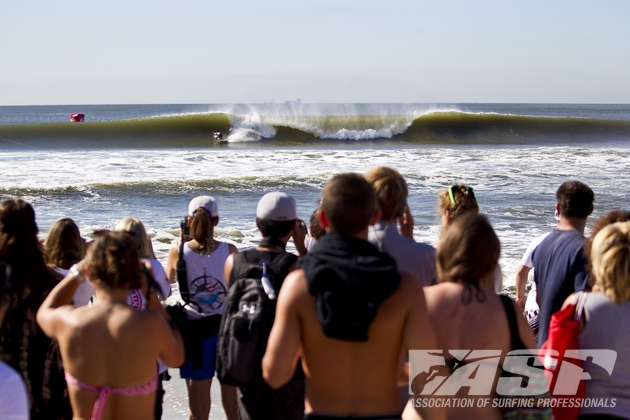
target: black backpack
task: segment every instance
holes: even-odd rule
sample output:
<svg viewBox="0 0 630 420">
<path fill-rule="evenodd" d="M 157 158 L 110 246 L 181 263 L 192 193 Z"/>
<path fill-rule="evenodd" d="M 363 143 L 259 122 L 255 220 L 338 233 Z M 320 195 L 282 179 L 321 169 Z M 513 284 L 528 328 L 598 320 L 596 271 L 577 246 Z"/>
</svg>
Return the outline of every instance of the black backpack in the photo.
<svg viewBox="0 0 630 420">
<path fill-rule="evenodd" d="M 271 329 L 275 318 L 276 300 L 271 300 L 265 291 L 261 281 L 262 273 L 262 264 L 248 262 L 243 252 L 234 255 L 233 271 L 238 267 L 238 272 L 244 275 L 231 282 L 222 317 L 219 331 L 216 366 L 217 377 L 221 383 L 234 386 L 244 386 L 256 379 L 262 378 L 262 361 Z M 268 277 L 277 295 L 290 267 L 294 264 L 297 259 L 295 255 L 282 251 L 266 264 Z"/>
</svg>

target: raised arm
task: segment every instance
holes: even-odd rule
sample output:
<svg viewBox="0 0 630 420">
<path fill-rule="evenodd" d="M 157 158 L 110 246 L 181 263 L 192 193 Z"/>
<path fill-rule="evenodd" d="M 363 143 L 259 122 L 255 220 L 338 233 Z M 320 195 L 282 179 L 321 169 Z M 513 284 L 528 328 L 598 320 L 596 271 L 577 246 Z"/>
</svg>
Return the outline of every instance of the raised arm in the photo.
<svg viewBox="0 0 630 420">
<path fill-rule="evenodd" d="M 64 314 L 66 314 L 75 307 L 71 305 L 73 296 L 77 288 L 83 281 L 87 281 L 85 277 L 84 264 L 85 260 L 74 266 L 77 270 L 71 270 L 69 274 L 55 286 L 46 298 L 40 307 L 36 315 L 37 323 L 46 335 L 52 338 L 56 338 Z"/>
<path fill-rule="evenodd" d="M 176 282 L 177 264 L 179 257 L 179 246 L 175 245 L 170 248 L 167 260 L 166 275 L 170 283 L 173 284 Z"/>
<path fill-rule="evenodd" d="M 524 311 L 526 301 L 525 290 L 529 272 L 532 268 L 525 265 L 520 265 L 516 274 L 515 282 L 516 290 L 516 295 L 517 297 L 516 302 L 519 306 L 521 312 Z"/>
<path fill-rule="evenodd" d="M 304 256 L 307 252 L 305 241 L 307 230 L 306 224 L 302 220 L 298 219 L 295 222 L 294 230 L 292 235 L 293 241 L 299 256 Z"/>
<path fill-rule="evenodd" d="M 167 312 L 162 307 L 156 297 L 152 295 L 151 299 L 156 301 L 159 307 L 149 304 L 153 310 L 159 313 L 161 319 L 157 319 L 155 331 L 159 334 L 159 341 L 161 348 L 158 357 L 161 361 L 169 367 L 179 367 L 185 362 L 185 354 L 183 340 L 179 331 L 171 320 Z"/>
<path fill-rule="evenodd" d="M 287 276 L 279 293 L 275 319 L 262 363 L 263 376 L 265 380 L 272 388 L 277 389 L 289 381 L 293 377 L 299 356 L 300 339 L 301 335 L 299 315 L 299 300 L 304 293 L 308 293 L 302 270 L 297 270 Z"/>
<path fill-rule="evenodd" d="M 408 238 L 413 239 L 413 232 L 414 222 L 409 207 L 406 205 L 402 214 L 399 218 L 399 222 L 400 226 L 399 230 L 399 234 Z"/>
<path fill-rule="evenodd" d="M 233 267 L 234 258 L 234 254 L 230 254 L 227 258 L 224 267 L 224 278 L 227 285 L 230 286 L 230 280 Z"/>
</svg>

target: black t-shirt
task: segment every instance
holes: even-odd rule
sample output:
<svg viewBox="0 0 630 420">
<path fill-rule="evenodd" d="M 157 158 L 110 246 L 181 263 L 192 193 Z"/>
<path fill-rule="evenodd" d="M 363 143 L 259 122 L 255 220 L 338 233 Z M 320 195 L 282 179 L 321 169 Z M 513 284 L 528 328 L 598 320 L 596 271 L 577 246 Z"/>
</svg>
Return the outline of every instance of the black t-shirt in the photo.
<svg viewBox="0 0 630 420">
<path fill-rule="evenodd" d="M 554 229 L 538 246 L 533 252 L 534 276 L 540 303 L 539 328 L 538 346 L 541 347 L 547 338 L 549 323 L 552 315 L 560 310 L 567 297 L 579 290 L 588 289 L 588 279 L 585 269 L 585 258 L 583 254 L 584 238 L 580 232 L 575 230 L 562 230 Z"/>
</svg>

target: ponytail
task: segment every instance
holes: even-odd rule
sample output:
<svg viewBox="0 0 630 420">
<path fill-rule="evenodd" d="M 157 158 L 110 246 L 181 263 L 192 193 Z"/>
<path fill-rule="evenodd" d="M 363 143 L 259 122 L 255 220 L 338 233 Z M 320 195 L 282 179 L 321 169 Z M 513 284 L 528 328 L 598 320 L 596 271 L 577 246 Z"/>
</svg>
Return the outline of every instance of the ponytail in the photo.
<svg viewBox="0 0 630 420">
<path fill-rule="evenodd" d="M 199 243 L 199 250 L 202 252 L 206 251 L 208 245 L 212 239 L 214 234 L 214 227 L 218 221 L 218 217 L 210 217 L 206 209 L 200 206 L 195 212 L 191 225 L 190 233 L 191 237 Z"/>
</svg>

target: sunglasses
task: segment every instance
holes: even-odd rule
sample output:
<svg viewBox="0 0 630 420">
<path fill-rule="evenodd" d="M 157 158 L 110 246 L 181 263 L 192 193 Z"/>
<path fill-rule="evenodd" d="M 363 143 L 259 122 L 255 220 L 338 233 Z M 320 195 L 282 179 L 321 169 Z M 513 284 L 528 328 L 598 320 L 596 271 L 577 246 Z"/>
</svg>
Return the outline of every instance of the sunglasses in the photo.
<svg viewBox="0 0 630 420">
<path fill-rule="evenodd" d="M 457 184 L 453 184 L 448 190 L 450 200 L 453 206 L 457 206 L 454 196 L 454 194 L 458 191 L 462 192 L 466 196 L 470 196 L 476 203 L 476 200 L 473 189 L 472 187 L 465 186 L 461 186 Z"/>
</svg>

